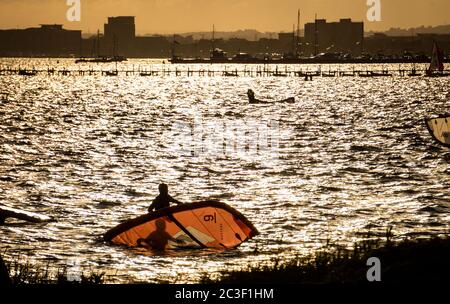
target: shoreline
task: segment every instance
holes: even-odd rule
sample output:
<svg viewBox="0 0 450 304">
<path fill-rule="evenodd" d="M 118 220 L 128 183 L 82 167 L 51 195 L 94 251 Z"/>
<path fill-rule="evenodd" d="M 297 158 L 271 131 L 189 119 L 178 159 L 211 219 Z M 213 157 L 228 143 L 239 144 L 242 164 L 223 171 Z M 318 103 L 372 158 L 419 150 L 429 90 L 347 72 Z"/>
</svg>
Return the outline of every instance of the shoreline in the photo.
<svg viewBox="0 0 450 304">
<path fill-rule="evenodd" d="M 378 240 L 368 240 L 355 243 L 353 250 L 344 249 L 337 247 L 325 248 L 308 257 L 297 257 L 284 261 L 276 260 L 270 265 L 249 266 L 245 269 L 234 271 L 222 271 L 219 278 L 213 278 L 206 276 L 202 279 L 202 283 L 207 284 L 276 284 L 329 285 L 343 284 L 358 285 L 368 284 L 372 264 L 369 263 L 371 258 L 377 258 L 380 262 L 380 282 L 395 285 L 409 283 L 413 284 L 420 283 L 437 283 L 450 282 L 448 275 L 450 271 L 450 236 L 442 237 L 434 237 L 430 239 L 407 239 L 397 242 L 392 242 L 388 234 L 385 241 Z"/>
<path fill-rule="evenodd" d="M 381 266 L 380 282 L 389 284 L 422 283 L 441 283 L 449 281 L 450 265 L 450 236 L 413 239 L 407 239 L 395 242 L 391 240 L 392 235 L 388 229 L 385 240 L 377 239 L 369 239 L 355 243 L 353 249 L 345 249 L 339 246 L 328 244 L 309 256 L 298 256 L 286 259 L 273 259 L 270 263 L 233 270 L 224 270 L 203 275 L 197 284 L 291 284 L 329 286 L 338 284 L 351 285 L 363 285 L 369 283 L 367 278 L 369 267 L 368 258 L 378 258 Z M 62 267 L 42 266 L 19 262 L 19 259 L 13 260 L 1 260 L 8 270 L 9 278 L 5 278 L 4 271 L 0 285 L 18 286 L 35 285 L 55 285 L 59 286 L 76 285 L 92 285 L 115 284 L 114 275 L 107 275 L 103 272 L 92 270 L 80 273 L 77 281 L 73 281 L 71 275 L 67 273 L 67 268 Z M 167 285 L 167 283 L 131 282 L 125 284 L 136 284 Z"/>
<path fill-rule="evenodd" d="M 203 59 L 195 58 L 179 58 L 173 59 L 165 57 L 158 58 L 142 57 L 129 57 L 128 60 L 152 60 L 164 62 L 168 64 L 233 64 L 248 64 L 252 65 L 259 64 L 269 65 L 276 64 L 306 64 L 304 65 L 313 64 L 429 64 L 431 60 L 416 60 L 394 59 L 359 59 L 335 60 L 315 58 L 309 59 L 310 58 L 294 59 L 278 59 L 266 60 L 262 59 L 248 60 L 234 60 L 230 59 L 222 60 L 211 60 L 207 58 Z M 0 59 L 9 59 L 13 58 L 28 59 L 64 59 L 77 60 L 77 57 L 65 56 L 10 56 L 0 55 Z M 450 59 L 445 59 L 442 63 L 450 63 Z M 115 62 L 105 62 L 107 65 Z M 122 62 L 122 64 L 127 63 L 127 61 Z"/>
</svg>

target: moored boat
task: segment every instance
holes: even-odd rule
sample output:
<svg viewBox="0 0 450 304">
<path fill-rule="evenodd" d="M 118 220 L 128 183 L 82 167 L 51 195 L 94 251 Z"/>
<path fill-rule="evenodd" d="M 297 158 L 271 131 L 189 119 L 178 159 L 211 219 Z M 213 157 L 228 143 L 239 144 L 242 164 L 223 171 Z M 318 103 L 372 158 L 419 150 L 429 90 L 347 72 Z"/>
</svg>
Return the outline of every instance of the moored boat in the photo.
<svg viewBox="0 0 450 304">
<path fill-rule="evenodd" d="M 389 77 L 393 76 L 391 72 L 390 74 L 388 70 L 384 70 L 380 72 L 372 71 L 368 71 L 359 73 L 359 76 L 362 77 Z"/>
<path fill-rule="evenodd" d="M 18 74 L 22 76 L 33 76 L 37 75 L 37 71 L 33 70 L 19 69 Z"/>
</svg>

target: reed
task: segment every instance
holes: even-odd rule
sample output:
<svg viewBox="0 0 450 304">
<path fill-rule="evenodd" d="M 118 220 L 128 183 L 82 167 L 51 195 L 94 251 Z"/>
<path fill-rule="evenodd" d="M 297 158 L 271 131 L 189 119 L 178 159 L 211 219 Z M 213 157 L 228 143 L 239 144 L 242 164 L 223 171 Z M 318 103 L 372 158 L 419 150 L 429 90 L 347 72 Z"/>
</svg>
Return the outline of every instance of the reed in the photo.
<svg viewBox="0 0 450 304">
<path fill-rule="evenodd" d="M 384 239 L 369 239 L 355 243 L 352 249 L 347 249 L 327 243 L 324 247 L 311 256 L 297 256 L 284 260 L 280 258 L 274 258 L 268 264 L 246 267 L 238 270 L 228 271 L 223 271 L 219 276 L 205 275 L 201 278 L 201 283 L 208 284 L 214 283 L 227 284 L 266 284 L 270 283 L 283 284 L 340 284 L 344 283 L 351 284 L 368 284 L 366 274 L 370 267 L 366 264 L 369 257 L 377 257 L 381 262 L 381 279 L 383 283 L 403 284 L 409 282 L 448 282 L 450 270 L 450 237 L 434 237 L 430 239 L 404 240 L 397 242 L 392 241 L 392 228 L 388 228 Z"/>
<path fill-rule="evenodd" d="M 10 259 L 4 260 L 4 263 L 9 273 L 10 285 L 17 286 L 28 284 L 36 285 L 47 284 L 70 285 L 93 285 L 104 284 L 106 280 L 106 273 L 93 270 L 82 271 L 78 274 L 76 280 L 68 271 L 68 266 L 53 266 L 50 262 L 44 265 L 31 263 L 26 258 L 25 261 L 20 254 Z"/>
</svg>

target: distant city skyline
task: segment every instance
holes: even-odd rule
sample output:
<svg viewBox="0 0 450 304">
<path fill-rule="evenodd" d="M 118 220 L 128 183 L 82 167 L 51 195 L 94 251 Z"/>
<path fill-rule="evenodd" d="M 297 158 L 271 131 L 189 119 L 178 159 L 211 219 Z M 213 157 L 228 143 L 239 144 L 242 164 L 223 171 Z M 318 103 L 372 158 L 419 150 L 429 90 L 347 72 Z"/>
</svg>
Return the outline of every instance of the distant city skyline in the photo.
<svg viewBox="0 0 450 304">
<path fill-rule="evenodd" d="M 70 22 L 65 18 L 68 7 L 65 0 L 5 0 L 0 2 L 0 29 L 6 29 L 35 27 L 39 24 L 63 24 L 66 29 L 79 29 L 86 33 L 94 33 L 98 29 L 102 30 L 108 16 L 136 16 L 136 30 L 138 35 L 158 33 L 165 34 L 210 31 L 214 23 L 217 31 L 232 31 L 246 29 L 254 29 L 261 32 L 283 32 L 292 31 L 292 27 L 297 21 L 297 9 L 301 9 L 301 29 L 305 23 L 313 21 L 316 13 L 318 18 L 336 21 L 342 18 L 351 18 L 356 21 L 364 21 L 366 31 L 383 31 L 393 28 L 402 28 L 406 29 L 411 27 L 444 25 L 450 23 L 450 1 L 446 0 L 413 1 L 407 0 L 381 0 L 381 22 L 369 22 L 366 18 L 368 7 L 365 0 L 286 0 L 282 1 L 268 0 L 125 0 L 82 0 L 81 22 Z"/>
</svg>

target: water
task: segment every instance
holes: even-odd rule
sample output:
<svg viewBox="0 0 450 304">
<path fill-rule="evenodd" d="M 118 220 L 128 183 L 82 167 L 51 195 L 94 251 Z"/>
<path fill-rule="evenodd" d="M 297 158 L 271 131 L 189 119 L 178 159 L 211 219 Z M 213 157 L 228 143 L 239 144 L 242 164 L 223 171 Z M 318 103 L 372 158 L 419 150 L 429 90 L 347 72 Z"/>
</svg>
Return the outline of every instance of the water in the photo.
<svg viewBox="0 0 450 304">
<path fill-rule="evenodd" d="M 0 76 L 1 91 L 10 93 L 11 102 L 0 106 L 0 201 L 2 205 L 37 212 L 55 217 L 57 222 L 39 225 L 10 222 L 0 228 L 1 249 L 7 257 L 17 256 L 17 250 L 29 261 L 45 265 L 49 261 L 57 265 L 68 265 L 71 270 L 92 269 L 116 273 L 115 282 L 141 281 L 160 282 L 194 282 L 204 274 L 214 274 L 222 270 L 270 260 L 274 257 L 311 253 L 328 241 L 347 246 L 364 237 L 368 230 L 380 235 L 391 225 L 397 237 L 434 235 L 448 233 L 450 204 L 449 150 L 435 145 L 424 126 L 423 117 L 448 111 L 450 78 L 430 79 L 422 77 L 364 78 L 315 78 L 311 83 L 295 77 L 159 77 L 48 76 L 41 75 L 34 77 Z M 157 185 L 163 181 L 167 182 L 174 197 L 186 202 L 215 198 L 227 203 L 245 214 L 262 233 L 237 249 L 225 252 L 203 251 L 173 252 L 157 256 L 104 243 L 98 240 L 105 231 L 124 220 L 145 213 L 150 202 L 157 194 Z M 249 123 L 259 122 L 263 126 L 274 120 L 278 127 L 271 136 L 277 143 L 271 151 L 258 151 L 255 156 L 248 151 L 180 153 L 176 148 L 182 138 L 177 127 L 185 123 L 195 125 L 199 120 L 207 127 L 204 135 L 219 134 L 221 126 L 236 122 L 246 131 L 245 139 L 254 137 Z M 45 68 L 49 66 L 73 68 L 73 60 L 33 59 L 1 59 L 0 65 Z M 297 104 L 248 105 L 245 93 L 251 87 L 260 99 L 281 99 L 295 95 Z M 139 65 L 148 67 L 152 62 L 135 60 L 119 65 L 119 69 Z M 201 138 L 193 136 L 192 142 L 199 144 Z M 338 66 L 342 71 L 353 66 Z M 97 66 L 106 70 L 115 66 Z M 373 66 L 355 66 L 364 70 Z M 384 66 L 396 70 L 398 65 Z"/>
</svg>

